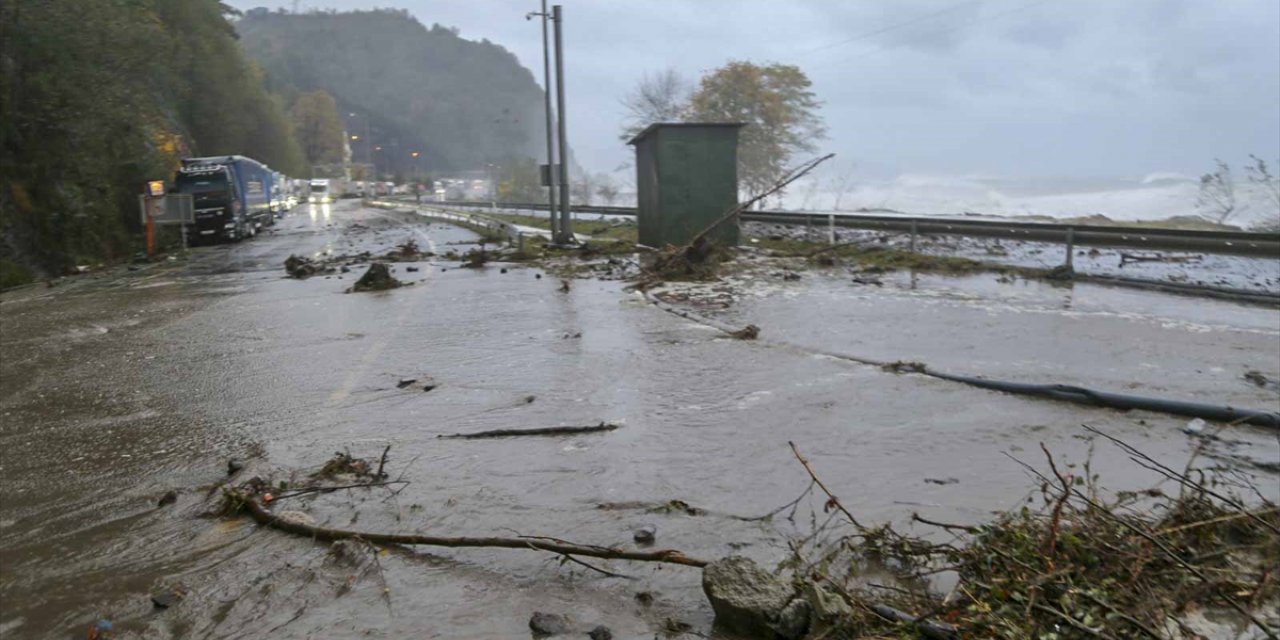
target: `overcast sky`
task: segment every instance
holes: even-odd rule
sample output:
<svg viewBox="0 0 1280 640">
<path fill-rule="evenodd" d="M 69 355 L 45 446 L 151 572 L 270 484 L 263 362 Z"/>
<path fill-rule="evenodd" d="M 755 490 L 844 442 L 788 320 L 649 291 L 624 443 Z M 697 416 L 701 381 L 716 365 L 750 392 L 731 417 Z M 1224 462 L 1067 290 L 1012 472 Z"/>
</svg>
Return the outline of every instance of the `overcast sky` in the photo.
<svg viewBox="0 0 1280 640">
<path fill-rule="evenodd" d="M 1273 0 L 696 0 L 564 0 L 569 137 L 580 161 L 593 171 L 613 170 L 632 156 L 617 136 L 623 113 L 619 100 L 645 72 L 672 67 L 692 79 L 733 59 L 797 64 L 812 78 L 830 134 L 821 146 L 865 178 L 913 174 L 979 177 L 1139 177 L 1156 172 L 1200 173 L 1211 167 L 1215 156 L 1240 165 L 1251 152 L 1273 161 L 1280 157 L 1280 2 Z M 463 37 L 490 40 L 509 49 L 541 80 L 541 37 L 537 22 L 525 22 L 524 12 L 537 9 L 537 0 L 398 0 L 423 23 L 458 27 Z M 301 8 L 367 9 L 372 3 L 356 0 L 301 0 Z M 231 0 L 239 8 L 292 6 L 292 0 Z"/>
</svg>

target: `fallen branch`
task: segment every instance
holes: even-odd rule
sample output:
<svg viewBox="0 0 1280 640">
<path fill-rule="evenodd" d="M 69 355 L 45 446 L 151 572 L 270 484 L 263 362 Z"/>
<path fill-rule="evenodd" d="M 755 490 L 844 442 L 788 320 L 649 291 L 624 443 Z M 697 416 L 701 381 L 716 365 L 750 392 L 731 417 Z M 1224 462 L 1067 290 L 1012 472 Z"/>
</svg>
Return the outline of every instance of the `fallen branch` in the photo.
<svg viewBox="0 0 1280 640">
<path fill-rule="evenodd" d="M 372 544 L 385 544 L 463 548 L 488 548 L 533 549 L 557 554 L 672 564 L 701 568 L 707 565 L 707 561 L 687 556 L 676 550 L 637 551 L 553 541 L 539 538 L 467 537 L 452 537 L 415 534 L 388 534 L 372 532 L 361 532 L 321 527 L 290 519 L 283 519 L 270 512 L 260 502 L 237 491 L 228 489 L 228 495 L 235 500 L 261 525 L 288 533 L 319 540 L 359 539 Z"/>
<path fill-rule="evenodd" d="M 825 505 L 824 512 L 828 508 L 836 508 L 846 516 L 850 523 L 859 529 L 865 529 L 850 512 L 843 506 L 839 500 L 816 475 L 807 461 L 799 452 L 794 442 L 787 441 L 797 459 L 802 465 L 813 481 L 827 496 L 828 500 Z"/>
<path fill-rule="evenodd" d="M 724 223 L 748 210 L 758 202 L 782 190 L 811 171 L 818 166 L 836 154 L 832 153 L 821 157 L 810 160 L 789 171 L 769 188 L 734 207 L 717 220 L 694 236 L 687 246 L 692 247 L 704 241 L 706 236 Z"/>
<path fill-rule="evenodd" d="M 272 501 L 276 501 L 308 494 L 317 493 L 329 493 L 345 489 L 366 488 L 381 487 L 395 485 L 408 485 L 410 481 L 396 480 L 397 481 L 377 482 L 373 482 L 332 486 L 324 486 L 312 487 L 296 490 L 273 497 Z"/>
<path fill-rule="evenodd" d="M 603 423 L 593 426 L 570 426 L 524 429 L 505 429 L 466 433 L 444 434 L 436 436 L 439 438 L 458 439 L 480 439 L 525 436 L 552 436 L 571 435 L 612 431 L 617 429 L 618 425 Z"/>
</svg>

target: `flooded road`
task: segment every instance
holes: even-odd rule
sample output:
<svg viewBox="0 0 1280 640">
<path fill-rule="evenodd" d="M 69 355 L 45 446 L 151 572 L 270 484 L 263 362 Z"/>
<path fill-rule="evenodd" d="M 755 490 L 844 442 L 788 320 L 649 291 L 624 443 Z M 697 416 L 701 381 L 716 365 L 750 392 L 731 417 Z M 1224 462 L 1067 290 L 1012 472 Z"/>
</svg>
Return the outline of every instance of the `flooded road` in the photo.
<svg viewBox="0 0 1280 640">
<path fill-rule="evenodd" d="M 201 248 L 186 259 L 2 295 L 0 409 L 0 638 L 64 638 L 101 617 L 111 618 L 120 637 L 199 638 L 330 637 L 528 638 L 532 611 L 566 612 L 585 629 L 604 623 L 620 638 L 653 637 L 675 619 L 710 634 L 712 616 L 695 569 L 601 561 L 600 566 L 635 579 L 611 578 L 533 551 L 418 548 L 379 553 L 372 568 L 337 562 L 326 545 L 211 516 L 206 487 L 224 478 L 231 457 L 278 478 L 315 469 L 337 450 L 375 459 L 388 444 L 390 474 L 411 482 L 398 494 L 360 489 L 298 499 L 279 507 L 307 512 L 321 525 L 369 531 L 455 535 L 547 535 L 590 544 L 631 546 L 636 527 L 655 525 L 658 545 L 708 559 L 741 552 L 771 566 L 786 555 L 786 537 L 805 532 L 821 501 L 803 502 L 797 522 L 745 522 L 794 499 L 809 483 L 786 444 L 793 440 L 860 520 L 905 522 L 913 511 L 944 522 L 980 522 L 1025 500 L 1034 485 L 1008 454 L 1038 465 L 1040 441 L 1065 458 L 1082 462 L 1089 448 L 1082 422 L 1106 431 L 1178 466 L 1199 443 L 1175 416 L 1095 409 L 1018 397 L 853 364 L 813 353 L 825 348 L 892 360 L 920 360 L 943 370 L 1280 410 L 1280 390 L 1242 380 L 1247 370 L 1280 380 L 1280 313 L 1271 309 L 1086 286 L 1063 290 L 1036 284 L 894 275 L 883 288 L 855 287 L 838 274 L 815 274 L 797 282 L 737 282 L 738 298 L 720 317 L 762 326 L 762 342 L 745 342 L 656 309 L 620 283 L 579 280 L 563 293 L 557 279 L 517 264 L 466 270 L 443 258 L 395 265 L 395 276 L 414 285 L 382 293 L 344 294 L 364 268 L 300 281 L 283 277 L 287 255 L 382 253 L 408 239 L 437 254 L 468 249 L 477 238 L 469 231 L 343 202 L 321 209 L 299 208 L 270 234 L 244 244 Z M 495 429 L 602 423 L 621 425 L 610 434 L 469 441 L 436 436 Z M 1110 488 L 1146 487 L 1156 480 L 1112 448 L 1099 445 L 1092 465 Z M 1280 462 L 1275 436 L 1256 429 L 1234 428 L 1220 454 Z M 191 593 L 172 609 L 154 609 L 147 592 L 161 580 L 182 583 Z M 702 515 L 645 508 L 678 499 L 705 511 Z M 1271 498 L 1280 493 L 1276 475 L 1261 474 L 1258 486 Z M 155 506 L 170 489 L 179 490 L 175 505 Z"/>
</svg>

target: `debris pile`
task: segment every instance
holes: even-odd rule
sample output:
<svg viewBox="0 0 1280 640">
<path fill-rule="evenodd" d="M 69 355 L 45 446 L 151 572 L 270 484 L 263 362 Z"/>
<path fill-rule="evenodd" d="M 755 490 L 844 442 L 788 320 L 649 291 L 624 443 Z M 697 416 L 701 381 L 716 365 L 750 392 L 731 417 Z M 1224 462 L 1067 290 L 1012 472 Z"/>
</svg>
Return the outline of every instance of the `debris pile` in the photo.
<svg viewBox="0 0 1280 640">
<path fill-rule="evenodd" d="M 461 267 L 474 269 L 483 267 L 490 261 L 491 257 L 484 244 L 482 244 L 476 249 L 470 250 L 463 254 Z"/>
<path fill-rule="evenodd" d="M 782 637 L 1062 638 L 1204 637 L 1203 619 L 1230 617 L 1238 626 L 1271 638 L 1280 619 L 1280 588 L 1275 571 L 1280 564 L 1280 508 L 1255 494 L 1253 506 L 1224 491 L 1229 476 L 1196 475 L 1167 467 L 1111 436 L 1090 430 L 1120 447 L 1139 465 L 1162 474 L 1180 488 L 1174 495 L 1158 489 L 1105 494 L 1087 465 L 1061 465 L 1044 446 L 1048 469 L 1044 472 L 1022 463 L 1041 483 L 1042 508 L 1021 507 L 983 525 L 947 524 L 913 516 L 913 520 L 957 536 L 946 544 L 901 533 L 890 526 L 864 527 L 848 516 L 847 521 L 818 532 L 795 547 L 794 556 L 783 565 L 795 574 L 784 599 L 760 600 L 760 609 L 747 612 L 726 609 L 725 615 L 753 628 L 769 628 Z M 789 635 L 782 626 L 785 610 L 779 603 L 803 601 L 809 612 L 807 636 Z M 946 594 L 937 592 L 931 579 L 943 572 L 955 577 Z M 895 581 L 866 582 L 868 570 L 891 573 Z M 825 512 L 849 514 L 829 491 Z M 719 617 L 726 604 L 717 605 L 718 592 L 707 589 Z M 772 593 L 777 585 L 755 591 Z"/>
<path fill-rule="evenodd" d="M 349 291 L 354 292 L 379 291 L 393 289 L 406 285 L 393 277 L 387 264 L 380 262 L 374 262 Z"/>
<path fill-rule="evenodd" d="M 298 279 L 305 279 L 313 275 L 320 273 L 332 273 L 334 269 L 322 263 L 315 262 L 308 258 L 291 254 L 286 260 L 284 264 L 287 273 L 290 277 Z"/>
</svg>

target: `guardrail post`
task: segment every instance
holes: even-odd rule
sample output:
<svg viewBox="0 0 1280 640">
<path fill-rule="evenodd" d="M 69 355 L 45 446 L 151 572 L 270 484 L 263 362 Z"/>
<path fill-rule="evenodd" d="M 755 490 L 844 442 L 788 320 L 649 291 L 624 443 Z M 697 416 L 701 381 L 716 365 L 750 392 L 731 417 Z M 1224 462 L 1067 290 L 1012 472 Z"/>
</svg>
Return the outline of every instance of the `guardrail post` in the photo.
<svg viewBox="0 0 1280 640">
<path fill-rule="evenodd" d="M 910 235 L 909 248 L 910 252 L 915 253 L 917 249 L 918 221 L 913 218 L 910 224 Z"/>
<path fill-rule="evenodd" d="M 829 245 L 836 245 L 835 218 L 834 214 L 828 214 L 828 237 Z"/>
<path fill-rule="evenodd" d="M 1065 266 L 1069 269 L 1073 269 L 1074 241 L 1074 228 L 1069 226 L 1066 230 L 1066 245 Z"/>
<path fill-rule="evenodd" d="M 812 235 L 813 219 L 811 215 L 806 214 L 805 217 L 806 224 L 806 228 L 805 241 L 812 241 Z"/>
</svg>

